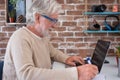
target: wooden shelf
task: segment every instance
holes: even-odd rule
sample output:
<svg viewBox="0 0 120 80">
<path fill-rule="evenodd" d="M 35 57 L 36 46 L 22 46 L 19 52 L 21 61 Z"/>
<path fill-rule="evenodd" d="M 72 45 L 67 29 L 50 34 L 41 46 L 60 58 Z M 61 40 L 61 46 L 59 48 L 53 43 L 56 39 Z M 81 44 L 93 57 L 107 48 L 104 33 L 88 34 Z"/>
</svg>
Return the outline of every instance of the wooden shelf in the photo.
<svg viewBox="0 0 120 80">
<path fill-rule="evenodd" d="M 98 30 L 100 31 L 88 30 L 84 30 L 84 33 L 120 33 L 120 30 L 112 31 Z"/>
<path fill-rule="evenodd" d="M 10 26 L 21 25 L 26 25 L 26 23 L 6 23 L 6 25 Z"/>
<path fill-rule="evenodd" d="M 85 15 L 120 15 L 120 12 L 84 12 Z"/>
</svg>

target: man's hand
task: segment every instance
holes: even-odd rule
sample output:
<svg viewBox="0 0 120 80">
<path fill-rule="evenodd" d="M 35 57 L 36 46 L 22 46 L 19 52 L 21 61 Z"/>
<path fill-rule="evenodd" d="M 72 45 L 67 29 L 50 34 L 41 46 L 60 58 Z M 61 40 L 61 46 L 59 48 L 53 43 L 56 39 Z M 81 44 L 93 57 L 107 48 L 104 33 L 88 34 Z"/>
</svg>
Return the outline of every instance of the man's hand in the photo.
<svg viewBox="0 0 120 80">
<path fill-rule="evenodd" d="M 77 68 L 78 72 L 78 76 L 79 80 L 91 80 L 97 75 L 98 71 L 98 70 L 97 66 L 90 64 L 84 64 L 86 65 L 78 66 Z"/>
<path fill-rule="evenodd" d="M 80 62 L 78 63 L 84 64 L 84 61 L 82 57 L 78 56 L 71 56 L 68 58 L 67 59 L 65 63 L 69 65 L 74 66 L 76 65 L 75 62 Z"/>
</svg>

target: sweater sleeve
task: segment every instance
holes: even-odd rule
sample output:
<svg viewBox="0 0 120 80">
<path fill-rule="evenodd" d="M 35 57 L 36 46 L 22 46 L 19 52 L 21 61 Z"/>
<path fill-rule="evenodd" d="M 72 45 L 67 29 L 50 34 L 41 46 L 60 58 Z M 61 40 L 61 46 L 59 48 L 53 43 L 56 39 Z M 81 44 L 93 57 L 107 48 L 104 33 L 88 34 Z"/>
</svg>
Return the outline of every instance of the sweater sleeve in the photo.
<svg viewBox="0 0 120 80">
<path fill-rule="evenodd" d="M 18 78 L 18 80 L 78 80 L 78 76 L 76 67 L 69 68 L 63 69 L 51 69 L 41 68 L 35 67 L 32 57 L 32 52 L 31 47 L 29 43 L 29 41 L 25 40 L 27 39 L 21 40 L 22 39 L 18 37 L 14 37 L 14 39 L 11 39 L 11 47 L 12 45 L 11 49 L 13 62 L 15 66 L 16 73 Z M 61 57 L 60 55 L 57 55 L 52 54 L 52 56 Z M 66 56 L 63 60 L 63 58 L 59 58 L 64 61 L 65 58 L 66 60 Z M 65 54 L 60 53 L 61 54 L 62 54 L 63 57 L 64 55 Z M 53 51 L 54 53 L 54 50 Z"/>
<path fill-rule="evenodd" d="M 69 57 L 71 57 L 61 51 L 54 48 L 52 44 L 50 43 L 49 42 L 50 53 L 51 57 L 56 61 L 60 62 L 65 63 L 65 60 Z"/>
</svg>

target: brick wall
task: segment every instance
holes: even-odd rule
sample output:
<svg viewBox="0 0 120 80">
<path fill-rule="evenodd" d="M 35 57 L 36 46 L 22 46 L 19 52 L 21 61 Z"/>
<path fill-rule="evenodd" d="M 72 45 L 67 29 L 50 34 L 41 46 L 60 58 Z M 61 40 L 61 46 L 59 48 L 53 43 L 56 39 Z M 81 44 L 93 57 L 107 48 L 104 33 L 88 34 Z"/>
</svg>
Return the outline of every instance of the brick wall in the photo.
<svg viewBox="0 0 120 80">
<path fill-rule="evenodd" d="M 7 42 L 4 41 L 7 35 L 6 32 L 3 31 L 3 27 L 5 27 L 5 18 L 6 20 L 5 15 L 5 1 L 4 0 L 0 0 L 0 52 L 1 54 L 0 55 L 5 55 L 2 53 L 4 53 Z"/>
<path fill-rule="evenodd" d="M 82 31 L 87 28 L 85 25 L 85 21 L 83 13 L 85 10 L 85 0 L 58 0 L 58 1 L 63 7 L 64 13 L 60 15 L 59 16 L 60 21 L 59 22 L 59 27 L 55 28 L 55 30 L 51 31 L 52 38 L 51 39 L 52 44 L 57 48 L 63 51 L 64 52 L 72 55 L 73 54 L 82 54 L 86 53 L 89 54 L 93 52 L 95 45 L 98 39 L 102 39 L 109 40 L 112 42 L 111 47 L 110 45 L 109 55 L 113 55 L 114 52 L 113 47 L 114 46 L 116 46 L 120 44 L 120 40 L 119 33 L 109 33 L 111 34 L 106 33 L 92 34 L 93 33 L 87 34 Z M 4 55 L 7 43 L 10 37 L 15 30 L 19 28 L 19 26 L 6 26 L 5 24 L 6 20 L 5 13 L 6 11 L 5 6 L 5 2 L 4 0 L 0 0 L 0 55 Z M 92 5 L 96 4 L 100 4 L 104 2 L 107 6 L 107 10 L 110 11 L 112 10 L 113 3 L 117 0 L 88 0 L 88 11 L 90 11 Z M 100 25 L 104 27 L 103 23 L 104 21 L 104 16 L 94 16 L 96 20 L 97 20 Z M 91 17 L 89 17 L 88 22 L 91 23 Z M 111 23 L 114 21 L 113 19 Z M 120 0 L 117 1 L 120 2 Z M 120 9 L 120 6 L 119 7 Z"/>
</svg>

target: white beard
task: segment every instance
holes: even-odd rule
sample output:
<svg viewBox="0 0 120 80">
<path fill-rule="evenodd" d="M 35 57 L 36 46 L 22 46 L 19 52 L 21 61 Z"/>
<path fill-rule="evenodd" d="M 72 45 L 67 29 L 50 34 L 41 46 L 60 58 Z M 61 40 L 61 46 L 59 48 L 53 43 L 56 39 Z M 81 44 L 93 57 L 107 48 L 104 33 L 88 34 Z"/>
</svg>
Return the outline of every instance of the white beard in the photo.
<svg viewBox="0 0 120 80">
<path fill-rule="evenodd" d="M 44 37 L 49 37 L 49 30 L 44 29 L 46 28 L 41 28 L 41 33 L 43 36 Z"/>
<path fill-rule="evenodd" d="M 50 37 L 49 33 L 49 29 L 44 29 L 46 28 L 42 26 L 40 27 L 40 25 L 37 25 L 35 26 L 40 28 L 37 29 L 40 34 L 44 37 Z"/>
</svg>

